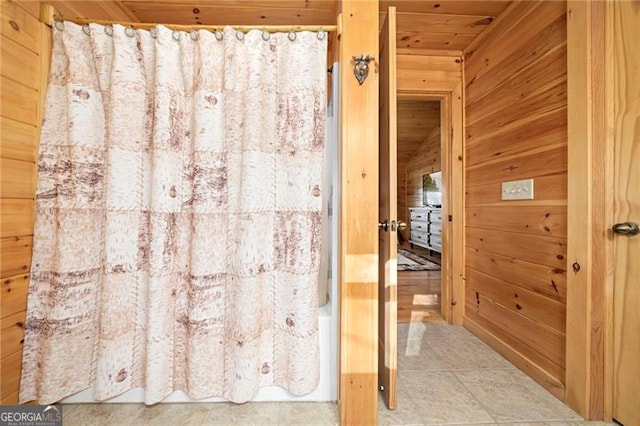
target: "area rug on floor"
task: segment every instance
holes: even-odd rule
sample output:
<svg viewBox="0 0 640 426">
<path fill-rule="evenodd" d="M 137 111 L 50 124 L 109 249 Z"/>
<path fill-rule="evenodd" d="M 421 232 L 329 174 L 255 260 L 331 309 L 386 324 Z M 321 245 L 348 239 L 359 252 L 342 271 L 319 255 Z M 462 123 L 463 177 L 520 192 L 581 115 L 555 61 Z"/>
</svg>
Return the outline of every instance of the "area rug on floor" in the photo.
<svg viewBox="0 0 640 426">
<path fill-rule="evenodd" d="M 402 249 L 398 250 L 397 259 L 397 270 L 400 271 L 428 271 L 426 270 L 436 271 L 441 269 L 440 265 L 437 264 L 417 254 Z"/>
</svg>

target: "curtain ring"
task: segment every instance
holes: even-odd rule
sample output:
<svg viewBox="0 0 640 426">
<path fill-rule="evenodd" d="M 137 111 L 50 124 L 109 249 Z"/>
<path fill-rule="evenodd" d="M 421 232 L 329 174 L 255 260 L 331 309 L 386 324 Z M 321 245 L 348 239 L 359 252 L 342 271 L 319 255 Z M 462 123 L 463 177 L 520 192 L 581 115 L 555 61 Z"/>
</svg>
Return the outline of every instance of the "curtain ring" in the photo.
<svg viewBox="0 0 640 426">
<path fill-rule="evenodd" d="M 179 31 L 173 31 L 172 34 L 172 38 L 177 41 L 179 41 L 181 37 L 181 35 Z"/>
<path fill-rule="evenodd" d="M 236 37 L 239 41 L 243 41 L 245 36 L 243 32 L 239 31 L 236 32 Z"/>
<path fill-rule="evenodd" d="M 319 31 L 317 33 L 317 38 L 320 40 L 324 40 L 326 36 L 326 32 L 324 31 L 322 27 L 321 27 Z"/>
<path fill-rule="evenodd" d="M 288 39 L 291 41 L 295 41 L 296 39 L 296 32 L 292 29 L 288 34 Z"/>
<path fill-rule="evenodd" d="M 104 28 L 105 33 L 109 36 L 113 36 L 114 31 L 113 26 L 112 24 L 106 24 Z"/>
<path fill-rule="evenodd" d="M 54 26 L 57 30 L 62 31 L 64 30 L 64 25 L 63 21 L 59 20 L 55 20 L 54 25 Z"/>
<path fill-rule="evenodd" d="M 149 29 L 149 33 L 152 38 L 157 38 L 157 28 L 155 27 L 153 27 Z"/>
<path fill-rule="evenodd" d="M 264 30 L 262 32 L 262 38 L 264 41 L 268 41 L 270 38 L 270 33 L 268 31 Z"/>
<path fill-rule="evenodd" d="M 85 24 L 82 26 L 82 30 L 86 35 L 90 35 L 90 28 L 89 24 Z"/>
<path fill-rule="evenodd" d="M 221 41 L 222 41 L 224 37 L 222 31 L 218 30 L 217 29 L 214 33 L 216 40 Z"/>
<path fill-rule="evenodd" d="M 129 26 L 124 29 L 126 30 L 124 30 L 127 37 L 132 38 L 135 36 L 135 32 L 134 28 L 130 25 Z"/>
<path fill-rule="evenodd" d="M 194 29 L 192 29 L 191 33 L 190 31 L 190 36 L 191 40 L 196 41 L 199 39 L 199 34 L 198 30 Z"/>
</svg>

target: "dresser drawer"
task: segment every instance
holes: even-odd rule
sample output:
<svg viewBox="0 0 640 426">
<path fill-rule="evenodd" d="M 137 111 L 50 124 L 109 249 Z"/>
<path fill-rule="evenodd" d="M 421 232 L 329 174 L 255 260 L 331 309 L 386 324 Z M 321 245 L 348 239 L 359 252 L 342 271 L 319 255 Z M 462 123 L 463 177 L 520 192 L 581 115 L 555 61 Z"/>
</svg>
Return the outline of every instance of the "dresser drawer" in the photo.
<svg viewBox="0 0 640 426">
<path fill-rule="evenodd" d="M 425 210 L 412 210 L 410 213 L 410 219 L 413 220 L 421 220 L 426 221 L 428 218 L 428 212 Z"/>
<path fill-rule="evenodd" d="M 429 217 L 430 222 L 436 222 L 441 223 L 442 221 L 442 211 L 440 210 L 434 210 L 430 212 Z"/>
<path fill-rule="evenodd" d="M 428 222 L 424 221 L 418 221 L 414 220 L 412 221 L 411 222 L 411 231 L 418 231 L 427 232 L 429 227 Z"/>
<path fill-rule="evenodd" d="M 422 232 L 412 231 L 411 234 L 411 240 L 415 242 L 419 242 L 425 244 L 429 243 L 428 242 L 428 235 L 426 232 Z"/>
<path fill-rule="evenodd" d="M 429 226 L 428 232 L 431 234 L 441 235 L 442 233 L 442 227 L 440 223 L 431 223 Z"/>
<path fill-rule="evenodd" d="M 441 248 L 442 246 L 442 240 L 440 235 L 431 234 L 429 237 L 429 241 L 430 245 L 437 248 Z"/>
</svg>

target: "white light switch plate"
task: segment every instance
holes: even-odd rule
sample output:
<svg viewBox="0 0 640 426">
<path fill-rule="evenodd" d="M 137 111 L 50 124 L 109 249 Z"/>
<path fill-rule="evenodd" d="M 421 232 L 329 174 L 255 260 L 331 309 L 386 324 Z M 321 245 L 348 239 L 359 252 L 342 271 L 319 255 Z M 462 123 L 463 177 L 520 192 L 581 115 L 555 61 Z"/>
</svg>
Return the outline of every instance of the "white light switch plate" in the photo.
<svg viewBox="0 0 640 426">
<path fill-rule="evenodd" d="M 530 200 L 534 199 L 534 179 L 527 179 L 525 180 L 512 181 L 506 182 L 502 182 L 502 200 Z"/>
</svg>

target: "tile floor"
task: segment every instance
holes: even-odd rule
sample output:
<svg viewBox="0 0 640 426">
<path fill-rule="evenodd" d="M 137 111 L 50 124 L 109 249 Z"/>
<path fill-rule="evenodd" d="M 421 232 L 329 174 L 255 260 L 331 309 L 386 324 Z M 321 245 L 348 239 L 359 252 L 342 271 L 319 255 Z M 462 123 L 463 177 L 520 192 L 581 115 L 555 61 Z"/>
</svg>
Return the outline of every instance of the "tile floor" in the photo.
<svg viewBox="0 0 640 426">
<path fill-rule="evenodd" d="M 389 411 L 380 399 L 379 425 L 459 424 L 465 424 L 556 425 L 598 424 L 587 422 L 464 328 L 443 324 L 414 323 L 398 324 L 398 410 Z"/>
<path fill-rule="evenodd" d="M 379 425 L 458 424 L 556 425 L 603 424 L 585 421 L 464 328 L 442 324 L 411 323 L 398 325 L 398 410 L 388 411 L 380 400 Z M 103 404 L 65 405 L 63 413 L 65 426 L 78 425 L 287 425 L 338 425 L 337 406 L 332 403 L 248 403 L 244 405 L 204 403 L 199 404 L 160 404 L 150 407 L 137 404 Z"/>
<path fill-rule="evenodd" d="M 218 403 L 162 404 L 146 407 L 140 404 L 83 404 L 65 405 L 63 409 L 63 426 L 84 426 L 93 425 L 116 426 L 132 425 L 175 426 L 230 425 L 333 425 L 339 424 L 337 409 L 335 403 L 311 403 L 307 402 L 291 403 L 276 403 L 257 402 L 242 404 Z"/>
</svg>

